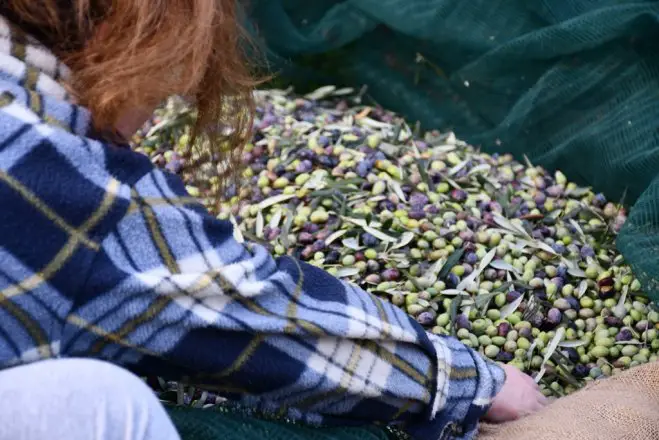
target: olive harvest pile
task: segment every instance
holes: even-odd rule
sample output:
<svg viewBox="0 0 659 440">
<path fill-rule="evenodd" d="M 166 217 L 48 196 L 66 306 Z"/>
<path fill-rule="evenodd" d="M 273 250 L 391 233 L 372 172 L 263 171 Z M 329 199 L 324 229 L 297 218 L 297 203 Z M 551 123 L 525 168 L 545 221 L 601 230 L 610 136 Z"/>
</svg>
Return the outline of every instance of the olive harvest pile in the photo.
<svg viewBox="0 0 659 440">
<path fill-rule="evenodd" d="M 403 308 L 430 332 L 454 336 L 491 359 L 514 365 L 534 376 L 546 394 L 560 396 L 574 391 L 588 381 L 616 374 L 624 369 L 657 359 L 659 315 L 613 243 L 625 219 L 625 208 L 588 189 L 570 183 L 562 173 L 550 174 L 533 164 L 516 162 L 509 154 L 485 155 L 449 133 L 429 132 L 422 134 L 388 111 L 362 104 L 358 92 L 327 86 L 303 98 L 281 90 L 257 91 L 258 112 L 252 139 L 244 154 L 243 184 L 226 188 L 219 203 L 216 196 L 219 186 L 212 167 L 190 170 L 199 157 L 187 147 L 189 110 L 179 101 L 171 101 L 137 140 L 135 149 L 149 155 L 155 163 L 183 176 L 191 194 L 202 199 L 215 215 L 236 224 L 235 237 L 264 244 L 275 255 L 292 254 Z"/>
</svg>

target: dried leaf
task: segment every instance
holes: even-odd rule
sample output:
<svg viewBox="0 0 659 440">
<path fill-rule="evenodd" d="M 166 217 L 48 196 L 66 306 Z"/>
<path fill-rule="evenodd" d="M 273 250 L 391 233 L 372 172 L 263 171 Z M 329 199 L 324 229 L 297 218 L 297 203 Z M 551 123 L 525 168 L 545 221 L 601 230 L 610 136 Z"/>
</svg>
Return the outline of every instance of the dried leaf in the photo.
<svg viewBox="0 0 659 440">
<path fill-rule="evenodd" d="M 346 238 L 342 240 L 342 244 L 346 247 L 353 250 L 359 250 L 363 248 L 363 247 L 359 245 L 359 241 L 358 238 L 354 237 L 349 237 L 351 238 Z"/>
<path fill-rule="evenodd" d="M 614 344 L 618 345 L 643 345 L 644 343 L 640 341 L 636 340 L 632 340 L 628 341 L 619 341 Z"/>
<path fill-rule="evenodd" d="M 567 196 L 577 198 L 582 197 L 586 195 L 590 192 L 592 191 L 592 189 L 587 187 L 579 187 L 574 189 L 566 191 L 566 193 L 565 193 Z"/>
<path fill-rule="evenodd" d="M 329 96 L 333 94 L 337 90 L 336 86 L 329 85 L 327 86 L 323 86 L 304 96 L 304 98 L 309 100 L 316 101 L 320 100 Z"/>
<path fill-rule="evenodd" d="M 477 271 L 479 275 L 488 265 L 490 265 L 496 254 L 497 249 L 493 248 L 485 255 L 479 264 Z"/>
<path fill-rule="evenodd" d="M 558 255 L 556 251 L 550 246 L 545 243 L 538 241 L 536 241 L 531 243 L 531 245 L 537 247 L 537 248 L 546 252 L 553 255 Z"/>
<path fill-rule="evenodd" d="M 232 213 L 231 217 L 230 215 L 230 220 L 233 225 L 233 235 L 235 240 L 240 243 L 244 243 L 244 238 L 242 234 L 235 218 Z"/>
<path fill-rule="evenodd" d="M 255 230 L 256 236 L 259 238 L 263 238 L 264 222 L 264 218 L 262 212 L 263 211 L 258 211 L 256 219 Z"/>
<path fill-rule="evenodd" d="M 584 239 L 585 237 L 585 236 L 584 232 L 579 224 L 573 219 L 569 219 L 569 223 L 573 226 L 581 238 Z"/>
<path fill-rule="evenodd" d="M 406 246 L 414 239 L 415 235 L 413 232 L 404 232 L 399 241 L 392 248 L 392 250 L 402 248 Z"/>
<path fill-rule="evenodd" d="M 501 308 L 500 311 L 501 316 L 500 319 L 504 319 L 508 316 L 515 312 L 523 300 L 525 296 L 521 295 L 517 299 Z"/>
<path fill-rule="evenodd" d="M 283 210 L 280 209 L 275 212 L 272 217 L 269 223 L 269 227 L 272 229 L 277 228 L 279 225 L 283 216 Z"/>
<path fill-rule="evenodd" d="M 448 171 L 448 176 L 453 176 L 459 172 L 461 170 L 469 163 L 470 159 L 465 159 L 465 160 L 459 163 L 453 167 Z"/>
<path fill-rule="evenodd" d="M 588 284 L 586 280 L 582 280 L 579 285 L 577 289 L 577 299 L 579 299 L 586 293 L 588 286 Z"/>
<path fill-rule="evenodd" d="M 463 290 L 455 289 L 446 289 L 441 291 L 441 294 L 447 296 L 453 296 L 457 295 L 462 296 L 469 296 L 469 294 Z"/>
<path fill-rule="evenodd" d="M 474 271 L 466 277 L 461 280 L 460 282 L 456 287 L 457 290 L 459 290 L 463 291 L 470 288 L 471 286 L 475 281 L 478 276 L 478 271 Z"/>
<path fill-rule="evenodd" d="M 469 170 L 468 175 L 471 175 L 482 172 L 482 171 L 487 172 L 492 168 L 489 164 L 481 164 L 476 166 Z"/>
<path fill-rule="evenodd" d="M 281 194 L 274 196 L 270 197 L 260 202 L 258 206 L 261 211 L 269 207 L 291 199 L 295 197 L 295 194 L 289 195 Z"/>
<path fill-rule="evenodd" d="M 288 239 L 294 219 L 294 216 L 290 210 L 286 208 L 286 218 L 284 224 L 282 228 L 281 237 L 282 244 L 285 248 L 289 248 L 290 244 Z"/>
<path fill-rule="evenodd" d="M 524 237 L 530 238 L 527 232 L 522 228 L 516 225 L 509 220 L 497 213 L 493 213 L 493 218 L 494 222 L 502 228 L 515 235 L 520 235 Z"/>
<path fill-rule="evenodd" d="M 386 129 L 391 127 L 391 124 L 384 122 L 375 120 L 367 117 L 364 117 L 359 119 L 359 124 L 369 127 L 377 129 Z"/>
<path fill-rule="evenodd" d="M 405 195 L 400 184 L 394 180 L 393 179 L 389 179 L 388 178 L 387 183 L 390 189 L 390 191 L 394 192 L 400 199 L 401 201 L 406 202 L 407 202 L 406 196 Z"/>
<path fill-rule="evenodd" d="M 547 347 L 547 350 L 539 372 L 538 373 L 535 378 L 535 382 L 539 383 L 543 376 L 546 371 L 545 366 L 546 362 L 551 358 L 559 344 L 561 342 L 565 332 L 565 327 L 561 327 L 556 330 L 556 334 Z"/>
<path fill-rule="evenodd" d="M 429 176 L 427 172 L 427 161 L 423 159 L 417 159 L 417 167 L 423 182 L 427 185 L 431 192 L 435 190 L 435 184 Z"/>
<path fill-rule="evenodd" d="M 491 267 L 498 270 L 504 270 L 508 272 L 520 273 L 520 271 L 516 268 L 503 260 L 495 260 L 490 263 L 490 267 Z"/>
<path fill-rule="evenodd" d="M 203 408 L 206 401 L 208 397 L 208 392 L 206 391 L 202 391 L 202 393 L 200 397 L 192 406 L 195 408 Z"/>
<path fill-rule="evenodd" d="M 378 230 L 368 226 L 364 226 L 363 229 L 367 232 L 379 239 L 386 242 L 395 242 L 398 240 L 397 239 L 386 234 Z"/>
<path fill-rule="evenodd" d="M 336 90 L 331 94 L 334 96 L 341 96 L 352 95 L 356 92 L 355 91 L 353 88 L 347 87 L 345 88 L 341 88 Z"/>
<path fill-rule="evenodd" d="M 626 316 L 627 312 L 625 306 L 625 302 L 629 291 L 628 286 L 624 286 L 623 289 L 621 296 L 618 303 L 617 304 L 614 309 L 614 314 L 617 318 L 622 319 Z"/>
<path fill-rule="evenodd" d="M 346 268 L 342 268 L 338 270 L 337 269 L 336 276 L 338 278 L 343 278 L 358 275 L 359 273 L 359 269 L 357 268 L 352 267 L 348 267 Z"/>
<path fill-rule="evenodd" d="M 535 349 L 537 346 L 537 340 L 536 338 L 530 346 L 526 354 L 528 362 L 529 361 L 532 359 L 533 353 Z"/>
<path fill-rule="evenodd" d="M 435 262 L 431 268 L 427 270 L 421 278 L 429 284 L 433 284 L 438 281 L 438 276 L 442 269 L 445 263 L 444 259 L 440 259 Z"/>
<path fill-rule="evenodd" d="M 551 357 L 558 346 L 559 342 L 560 344 L 565 334 L 565 327 L 559 327 L 556 331 L 555 335 L 550 342 L 547 347 L 547 351 L 545 355 L 543 363 L 546 363 Z"/>
<path fill-rule="evenodd" d="M 585 273 L 576 263 L 572 261 L 567 259 L 563 259 L 564 264 L 567 266 L 569 274 L 575 277 L 582 278 L 586 278 L 586 274 Z"/>
<path fill-rule="evenodd" d="M 338 230 L 330 235 L 325 241 L 327 246 L 328 245 L 329 245 L 339 238 L 346 234 L 349 231 L 345 230 Z"/>
<path fill-rule="evenodd" d="M 559 347 L 564 348 L 575 348 L 589 344 L 588 343 L 588 341 L 580 340 L 576 340 L 572 341 L 564 341 L 559 343 Z"/>
</svg>

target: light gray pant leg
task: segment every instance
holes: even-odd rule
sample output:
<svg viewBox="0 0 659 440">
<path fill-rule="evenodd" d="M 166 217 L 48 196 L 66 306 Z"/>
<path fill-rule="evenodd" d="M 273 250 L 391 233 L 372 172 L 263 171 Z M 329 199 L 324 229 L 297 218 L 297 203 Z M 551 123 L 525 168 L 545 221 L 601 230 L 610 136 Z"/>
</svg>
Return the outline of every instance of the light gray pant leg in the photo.
<svg viewBox="0 0 659 440">
<path fill-rule="evenodd" d="M 153 393 L 143 381 L 129 372 L 107 363 L 85 359 L 63 359 L 44 361 L 0 371 L 0 440 L 39 440 L 43 439 L 64 440 L 179 440 L 180 438 L 166 412 Z"/>
</svg>

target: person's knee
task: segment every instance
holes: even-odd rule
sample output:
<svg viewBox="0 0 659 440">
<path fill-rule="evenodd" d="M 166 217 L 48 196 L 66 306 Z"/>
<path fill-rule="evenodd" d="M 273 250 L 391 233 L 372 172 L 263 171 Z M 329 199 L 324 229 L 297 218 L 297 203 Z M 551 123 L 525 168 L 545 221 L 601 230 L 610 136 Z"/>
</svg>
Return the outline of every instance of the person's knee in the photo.
<svg viewBox="0 0 659 440">
<path fill-rule="evenodd" d="M 18 405 L 25 411 L 27 406 L 33 409 L 33 416 L 41 420 L 41 426 L 26 426 L 16 419 L 14 427 L 6 428 L 20 431 L 6 434 L 27 434 L 13 437 L 19 439 L 41 438 L 40 433 L 57 431 L 57 435 L 72 439 L 85 438 L 108 440 L 121 440 L 178 439 L 177 435 L 166 413 L 153 393 L 141 379 L 126 370 L 108 363 L 87 359 L 64 359 L 40 362 L 0 372 L 0 389 L 19 397 Z M 24 418 L 25 413 L 18 412 L 17 417 Z"/>
</svg>

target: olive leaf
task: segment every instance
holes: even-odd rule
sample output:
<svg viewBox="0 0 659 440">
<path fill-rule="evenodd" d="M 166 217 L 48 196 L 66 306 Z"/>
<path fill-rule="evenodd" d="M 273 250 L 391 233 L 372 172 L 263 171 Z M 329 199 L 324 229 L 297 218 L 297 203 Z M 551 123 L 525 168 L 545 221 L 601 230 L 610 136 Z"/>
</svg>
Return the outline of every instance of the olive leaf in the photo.
<svg viewBox="0 0 659 440">
<path fill-rule="evenodd" d="M 501 313 L 500 319 L 504 319 L 514 313 L 520 305 L 524 298 L 524 295 L 520 295 L 519 297 L 510 303 L 505 305 L 505 306 L 500 309 L 500 315 Z"/>
<path fill-rule="evenodd" d="M 565 332 L 565 327 L 559 327 L 556 331 L 555 335 L 550 342 L 547 347 L 546 353 L 543 360 L 540 370 L 537 375 L 535 379 L 536 383 L 538 383 L 546 371 L 545 366 L 557 348 L 559 343 L 561 342 L 564 336 Z"/>
<path fill-rule="evenodd" d="M 458 310 L 461 304 L 463 299 L 463 295 L 458 295 L 451 301 L 449 314 L 450 318 L 450 325 L 451 335 L 454 337 L 457 331 L 455 326 L 458 313 Z"/>
<path fill-rule="evenodd" d="M 349 231 L 345 230 L 338 230 L 330 235 L 325 241 L 328 246 L 336 240 L 344 235 Z"/>
<path fill-rule="evenodd" d="M 347 248 L 357 251 L 363 249 L 363 248 L 364 247 L 359 245 L 359 240 L 355 237 L 349 237 L 351 238 L 346 238 L 342 240 L 342 244 Z"/>
<path fill-rule="evenodd" d="M 269 207 L 291 199 L 295 197 L 295 195 L 280 194 L 280 195 L 273 196 L 266 199 L 259 203 L 258 207 L 261 211 Z"/>
<path fill-rule="evenodd" d="M 243 235 L 240 230 L 240 228 L 233 214 L 230 216 L 230 220 L 233 226 L 233 235 L 235 240 L 239 243 L 244 243 L 244 239 Z"/>
<path fill-rule="evenodd" d="M 490 263 L 490 266 L 495 269 L 500 270 L 504 270 L 508 272 L 513 272 L 519 274 L 520 274 L 520 271 L 516 268 L 503 260 L 495 260 Z"/>
<path fill-rule="evenodd" d="M 277 228 L 279 225 L 283 216 L 283 211 L 279 208 L 273 215 L 268 225 L 272 229 Z"/>
<path fill-rule="evenodd" d="M 336 273 L 336 277 L 341 278 L 343 278 L 358 275 L 360 271 L 358 268 L 350 267 L 345 267 L 347 268 L 342 268 L 338 269 Z"/>
<path fill-rule="evenodd" d="M 336 86 L 329 85 L 327 86 L 323 86 L 304 96 L 307 100 L 317 101 L 327 97 L 333 94 L 337 90 Z"/>
<path fill-rule="evenodd" d="M 563 341 L 558 344 L 559 347 L 564 348 L 577 348 L 588 344 L 588 341 L 584 340 L 574 340 L 572 341 Z"/>
<path fill-rule="evenodd" d="M 453 267 L 457 265 L 465 251 L 465 248 L 459 248 L 452 253 L 447 259 L 441 270 L 438 275 L 438 278 L 441 279 L 445 278 Z"/>
<path fill-rule="evenodd" d="M 259 238 L 263 238 L 264 222 L 264 218 L 261 210 L 259 210 L 257 214 L 255 229 L 256 236 Z"/>
<path fill-rule="evenodd" d="M 415 235 L 413 232 L 407 232 L 403 233 L 400 239 L 391 249 L 393 250 L 405 247 L 406 246 L 414 239 Z"/>
</svg>

